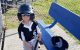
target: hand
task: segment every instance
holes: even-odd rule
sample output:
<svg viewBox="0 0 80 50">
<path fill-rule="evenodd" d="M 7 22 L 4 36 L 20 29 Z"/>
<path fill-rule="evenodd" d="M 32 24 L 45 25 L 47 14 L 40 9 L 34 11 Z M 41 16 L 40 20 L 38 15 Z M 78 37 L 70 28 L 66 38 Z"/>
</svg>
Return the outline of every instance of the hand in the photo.
<svg viewBox="0 0 80 50">
<path fill-rule="evenodd" d="M 3 32 L 5 30 L 7 30 L 7 27 L 2 27 Z"/>
<path fill-rule="evenodd" d="M 38 33 L 38 40 L 41 41 L 41 35 L 42 37 L 41 33 Z"/>
<path fill-rule="evenodd" d="M 32 45 L 29 43 L 25 41 L 23 41 L 23 44 L 28 47 L 32 50 Z"/>
<path fill-rule="evenodd" d="M 32 45 L 29 43 L 26 44 L 30 47 L 28 48 L 31 48 L 31 50 L 32 50 L 32 49 Z"/>
</svg>

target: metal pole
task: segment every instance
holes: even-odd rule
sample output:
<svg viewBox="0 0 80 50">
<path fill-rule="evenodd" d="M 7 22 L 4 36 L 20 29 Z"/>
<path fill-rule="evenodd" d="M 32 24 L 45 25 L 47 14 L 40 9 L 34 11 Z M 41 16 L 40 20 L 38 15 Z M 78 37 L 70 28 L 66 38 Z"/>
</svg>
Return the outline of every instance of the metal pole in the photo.
<svg viewBox="0 0 80 50">
<path fill-rule="evenodd" d="M 0 3 L 0 30 L 2 34 L 3 32 L 2 39 L 3 37 L 2 41 L 1 50 L 4 50 L 4 46 L 5 36 L 5 30 L 3 30 L 4 24 L 3 26 L 3 21 L 2 16 L 3 18 L 2 13 L 1 2 Z"/>
<path fill-rule="evenodd" d="M 1 30 L 3 26 L 4 28 L 3 21 L 3 17 L 2 13 L 1 2 L 0 3 L 0 28 Z"/>
</svg>

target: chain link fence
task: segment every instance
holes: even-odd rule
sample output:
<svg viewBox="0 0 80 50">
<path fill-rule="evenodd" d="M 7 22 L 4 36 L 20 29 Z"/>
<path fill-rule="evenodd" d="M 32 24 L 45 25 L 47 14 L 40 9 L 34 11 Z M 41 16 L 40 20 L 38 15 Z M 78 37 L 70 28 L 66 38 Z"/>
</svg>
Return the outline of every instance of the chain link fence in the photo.
<svg viewBox="0 0 80 50">
<path fill-rule="evenodd" d="M 49 15 L 50 14 L 48 14 L 51 3 L 56 1 L 57 3 L 69 10 L 78 15 L 80 15 L 80 0 L 64 0 L 66 1 L 62 0 L 52 0 L 54 1 L 50 0 L 37 0 L 34 2 L 32 2 L 33 7 L 37 18 L 39 19 L 43 19 L 46 23 L 50 24 L 53 20 L 52 19 Z"/>
<path fill-rule="evenodd" d="M 80 16 L 80 0 L 64 0 L 66 1 L 62 0 L 58 0 L 58 3 L 67 9 L 71 11 Z"/>
<path fill-rule="evenodd" d="M 55 0 L 31 0 L 31 5 L 32 5 L 34 9 L 34 13 L 36 14 L 36 20 L 43 19 L 44 20 L 46 24 L 48 24 L 52 23 L 54 19 L 52 21 L 52 18 L 48 15 L 50 14 L 48 14 L 51 3 L 55 1 Z M 8 28 L 14 28 L 12 27 L 16 28 L 18 25 L 18 21 L 16 17 L 17 13 L 17 10 L 19 9 L 15 8 L 12 8 L 8 9 L 8 11 L 4 14 L 5 18 L 5 22 Z M 59 4 L 69 10 L 73 12 L 78 15 L 80 15 L 80 0 L 64 0 L 66 1 L 62 0 L 56 0 L 57 2 Z M 25 0 L 24 0 L 20 3 L 25 3 Z M 21 2 L 16 2 L 19 3 Z M 14 3 L 16 3 L 15 1 Z M 18 6 L 18 5 L 17 4 L 17 6 Z M 16 23 L 16 24 L 15 25 L 15 23 Z"/>
<path fill-rule="evenodd" d="M 53 1 L 51 0 L 37 0 L 34 2 L 32 2 L 32 5 L 34 9 L 34 11 L 36 15 L 36 20 L 37 20 L 41 19 L 45 21 L 46 24 L 50 24 L 53 20 L 51 18 L 48 13 L 50 6 Z"/>
<path fill-rule="evenodd" d="M 56 1 L 56 2 L 67 9 L 80 16 L 80 0 L 31 0 L 31 4 L 33 7 L 34 8 L 34 12 L 36 16 L 35 20 L 39 20 L 39 19 L 43 20 L 46 24 L 51 24 L 54 21 L 54 19 L 50 17 L 48 13 L 49 11 L 51 3 Z M 19 24 L 19 22 L 17 18 L 17 10 L 19 9 L 17 7 L 19 7 L 19 5 L 21 5 L 22 4 L 25 3 L 25 0 L 22 1 L 14 1 L 14 3 L 10 5 L 10 4 L 7 4 L 8 5 L 8 7 L 6 8 L 7 9 L 5 13 L 3 12 L 4 13 L 3 15 L 5 16 L 4 21 L 5 21 L 5 25 L 7 28 L 9 28 L 9 29 L 17 28 Z M 4 6 L 2 5 L 3 6 L 2 9 L 3 9 L 3 11 L 4 11 L 5 8 L 5 5 Z M 60 24 L 58 25 L 63 28 L 62 26 L 60 26 Z M 9 6 L 12 6 L 9 8 Z M 8 10 L 7 8 L 9 8 Z M 66 30 L 66 29 L 63 29 Z M 1 37 L 1 35 L 0 36 Z M 15 5 L 16 5 L 16 6 Z M 66 32 L 67 32 L 67 31 Z M 1 39 L 1 38 L 0 39 Z"/>
</svg>

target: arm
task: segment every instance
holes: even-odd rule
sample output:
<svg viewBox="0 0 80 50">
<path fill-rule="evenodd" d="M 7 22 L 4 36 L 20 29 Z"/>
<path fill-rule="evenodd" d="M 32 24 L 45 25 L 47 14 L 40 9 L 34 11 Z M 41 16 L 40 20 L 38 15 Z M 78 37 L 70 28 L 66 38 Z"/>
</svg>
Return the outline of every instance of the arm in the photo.
<svg viewBox="0 0 80 50">
<path fill-rule="evenodd" d="M 24 34 L 25 33 L 21 32 L 21 36 L 23 43 L 23 45 L 27 46 L 26 45 L 30 48 L 31 48 L 31 50 L 32 50 L 32 46 L 32 45 L 28 43 L 25 39 Z"/>
<path fill-rule="evenodd" d="M 37 26 L 37 31 L 39 39 L 39 41 L 41 41 L 42 35 L 40 28 Z"/>
</svg>

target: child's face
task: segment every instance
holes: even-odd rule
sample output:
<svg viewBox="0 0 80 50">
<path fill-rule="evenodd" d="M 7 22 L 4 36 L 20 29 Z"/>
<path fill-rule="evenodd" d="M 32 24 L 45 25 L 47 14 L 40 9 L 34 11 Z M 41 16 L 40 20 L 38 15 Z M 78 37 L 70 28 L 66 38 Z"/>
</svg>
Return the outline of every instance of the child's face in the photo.
<svg viewBox="0 0 80 50">
<path fill-rule="evenodd" d="M 23 16 L 22 18 L 24 22 L 29 22 L 30 18 L 30 16 Z"/>
</svg>

